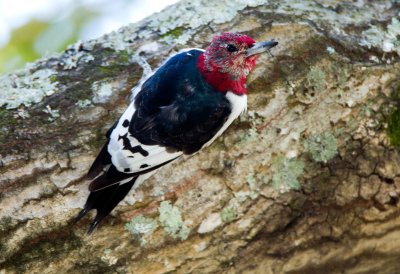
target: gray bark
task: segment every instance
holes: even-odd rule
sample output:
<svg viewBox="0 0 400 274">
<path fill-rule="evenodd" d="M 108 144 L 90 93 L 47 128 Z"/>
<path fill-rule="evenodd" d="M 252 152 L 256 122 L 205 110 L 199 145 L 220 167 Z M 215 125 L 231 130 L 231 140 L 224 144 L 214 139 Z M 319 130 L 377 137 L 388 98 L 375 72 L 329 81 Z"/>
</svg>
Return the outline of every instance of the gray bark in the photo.
<svg viewBox="0 0 400 274">
<path fill-rule="evenodd" d="M 321 273 L 396 273 L 400 265 L 400 218 L 398 202 L 400 183 L 399 122 L 400 30 L 398 1 L 238 1 L 217 1 L 198 0 L 181 2 L 136 24 L 131 25 L 92 41 L 79 42 L 62 53 L 40 60 L 20 71 L 2 77 L 0 83 L 0 156 L 0 273 Z M 105 132 L 128 105 L 131 88 L 144 76 L 143 58 L 155 69 L 169 54 L 188 47 L 204 48 L 214 35 L 224 31 L 244 32 L 259 41 L 274 38 L 281 43 L 273 51 L 274 57 L 262 56 L 248 81 L 249 111 L 210 147 L 198 154 L 164 167 L 144 184 L 136 188 L 91 237 L 84 235 L 89 217 L 72 227 L 70 222 L 84 204 L 88 191 L 84 175 L 105 139 Z"/>
</svg>

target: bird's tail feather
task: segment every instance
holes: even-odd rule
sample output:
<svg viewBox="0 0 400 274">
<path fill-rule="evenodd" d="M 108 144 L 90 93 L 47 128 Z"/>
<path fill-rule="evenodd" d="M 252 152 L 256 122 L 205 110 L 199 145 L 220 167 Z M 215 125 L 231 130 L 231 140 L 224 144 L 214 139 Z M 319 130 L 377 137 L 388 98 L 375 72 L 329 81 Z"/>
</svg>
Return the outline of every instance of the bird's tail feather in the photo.
<svg viewBox="0 0 400 274">
<path fill-rule="evenodd" d="M 129 182 L 122 184 L 115 184 L 110 186 L 90 193 L 90 194 L 83 209 L 79 213 L 74 220 L 74 223 L 78 222 L 82 218 L 92 209 L 96 209 L 97 213 L 93 221 L 90 225 L 87 232 L 89 234 L 91 234 L 97 226 L 117 205 L 128 193 L 134 184 L 138 176 L 132 178 Z"/>
<path fill-rule="evenodd" d="M 109 141 L 107 141 L 105 145 L 102 148 L 86 175 L 87 179 L 92 180 L 100 174 L 103 170 L 103 169 L 111 164 L 111 155 L 109 154 L 107 149 Z"/>
</svg>

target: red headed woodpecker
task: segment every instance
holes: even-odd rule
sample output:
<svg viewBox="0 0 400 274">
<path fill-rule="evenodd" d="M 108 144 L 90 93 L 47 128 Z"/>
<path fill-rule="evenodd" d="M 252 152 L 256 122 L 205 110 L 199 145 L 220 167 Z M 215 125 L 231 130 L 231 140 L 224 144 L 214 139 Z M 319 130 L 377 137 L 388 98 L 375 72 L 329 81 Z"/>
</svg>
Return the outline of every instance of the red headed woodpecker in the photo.
<svg viewBox="0 0 400 274">
<path fill-rule="evenodd" d="M 134 184 L 141 183 L 161 167 L 175 160 L 184 154 L 189 155 L 197 152 L 210 144 L 227 129 L 230 124 L 246 109 L 247 101 L 245 82 L 247 75 L 254 69 L 258 55 L 267 51 L 279 43 L 275 41 L 256 42 L 247 35 L 235 33 L 225 33 L 215 36 L 206 50 L 192 49 L 181 52 L 171 57 L 159 68 L 138 88 L 139 92 L 126 110 L 106 135 L 107 141 L 88 172 L 87 177 L 90 182 L 89 188 L 90 194 L 83 209 L 76 218 L 76 222 L 94 208 L 98 211 L 87 232 L 92 232 L 103 218 L 108 215 L 127 194 Z"/>
</svg>

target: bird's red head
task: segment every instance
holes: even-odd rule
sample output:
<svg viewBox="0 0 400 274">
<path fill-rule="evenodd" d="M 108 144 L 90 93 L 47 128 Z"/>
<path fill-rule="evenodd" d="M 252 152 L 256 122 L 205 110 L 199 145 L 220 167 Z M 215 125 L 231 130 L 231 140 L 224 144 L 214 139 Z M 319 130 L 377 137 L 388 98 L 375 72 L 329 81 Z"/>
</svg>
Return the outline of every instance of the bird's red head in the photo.
<svg viewBox="0 0 400 274">
<path fill-rule="evenodd" d="M 247 75 L 252 71 L 255 66 L 258 55 L 278 44 L 277 42 L 273 41 L 256 43 L 253 39 L 246 35 L 235 33 L 224 33 L 221 35 L 215 36 L 206 50 L 199 58 L 198 65 L 199 69 L 207 82 L 219 91 L 224 92 L 231 91 L 237 94 L 245 94 L 246 92 L 245 83 Z"/>
</svg>

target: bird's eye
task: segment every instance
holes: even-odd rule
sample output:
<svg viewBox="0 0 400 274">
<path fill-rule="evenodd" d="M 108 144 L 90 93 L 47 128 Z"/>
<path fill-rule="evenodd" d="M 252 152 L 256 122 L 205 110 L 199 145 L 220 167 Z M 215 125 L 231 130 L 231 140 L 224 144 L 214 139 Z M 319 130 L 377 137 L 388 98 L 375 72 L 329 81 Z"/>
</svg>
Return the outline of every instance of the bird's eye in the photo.
<svg viewBox="0 0 400 274">
<path fill-rule="evenodd" d="M 230 52 L 234 52 L 239 50 L 233 45 L 232 44 L 228 44 L 227 46 L 227 50 Z"/>
</svg>

